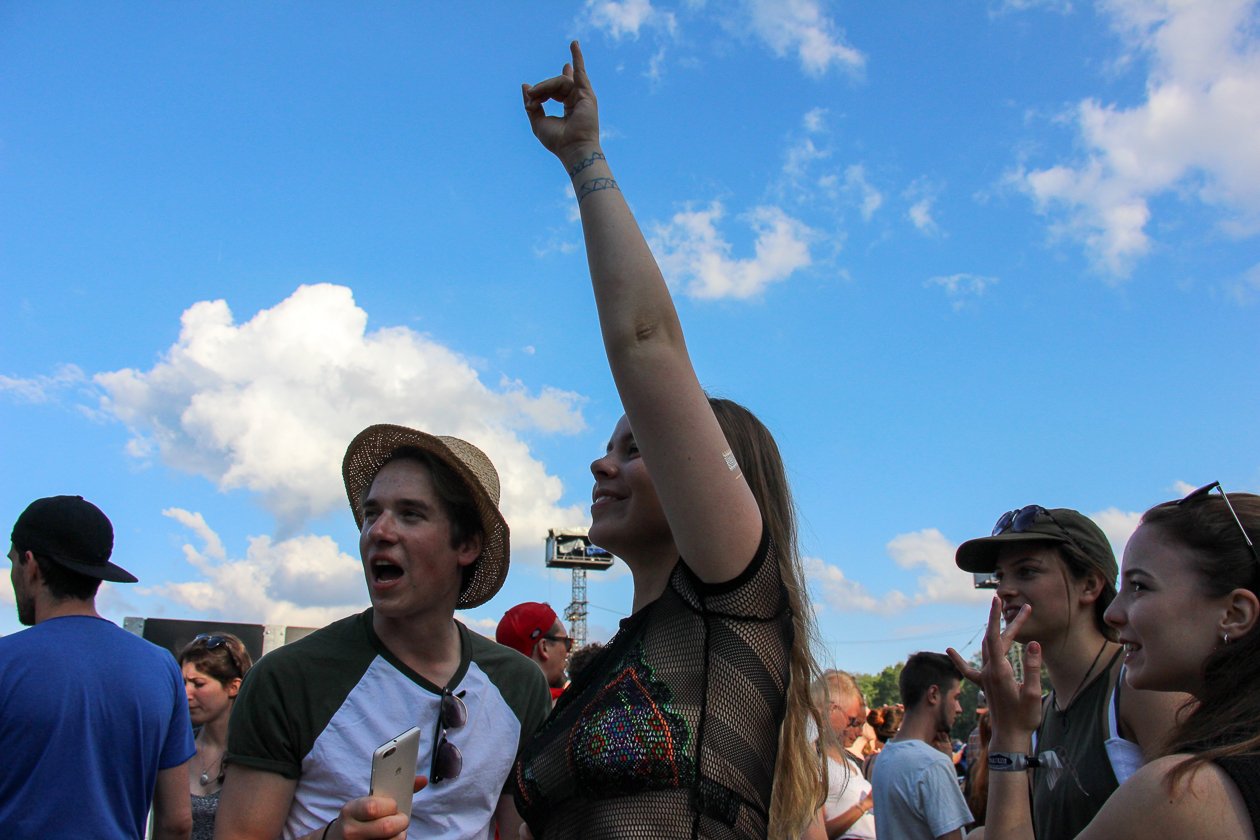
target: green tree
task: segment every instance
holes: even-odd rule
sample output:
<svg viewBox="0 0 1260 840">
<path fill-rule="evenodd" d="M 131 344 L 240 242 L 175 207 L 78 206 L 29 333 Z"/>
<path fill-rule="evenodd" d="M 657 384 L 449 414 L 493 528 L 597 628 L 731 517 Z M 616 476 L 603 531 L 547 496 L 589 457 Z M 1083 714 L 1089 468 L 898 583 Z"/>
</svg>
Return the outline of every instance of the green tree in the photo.
<svg viewBox="0 0 1260 840">
<path fill-rule="evenodd" d="M 964 679 L 962 683 L 962 689 L 959 699 L 962 710 L 957 716 L 951 731 L 951 738 L 966 743 L 973 728 L 977 725 L 980 689 L 976 684 Z M 978 653 L 969 661 L 978 668 L 980 664 L 980 654 Z"/>
<path fill-rule="evenodd" d="M 856 674 L 855 678 L 863 693 L 869 707 L 873 708 L 890 704 L 896 704 L 900 702 L 900 693 L 898 680 L 904 661 L 886 667 L 876 674 Z"/>
</svg>

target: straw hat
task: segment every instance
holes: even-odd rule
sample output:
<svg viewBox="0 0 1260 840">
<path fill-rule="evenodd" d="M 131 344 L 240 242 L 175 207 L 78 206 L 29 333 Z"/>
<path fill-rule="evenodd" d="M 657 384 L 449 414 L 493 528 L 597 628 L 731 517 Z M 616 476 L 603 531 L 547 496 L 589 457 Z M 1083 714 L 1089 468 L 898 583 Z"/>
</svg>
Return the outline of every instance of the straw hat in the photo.
<svg viewBox="0 0 1260 840">
<path fill-rule="evenodd" d="M 343 462 L 342 472 L 348 499 L 357 525 L 362 528 L 361 500 L 380 469 L 398 449 L 412 447 L 430 454 L 452 469 L 465 483 L 474 501 L 482 527 L 482 552 L 467 569 L 456 606 L 462 608 L 479 606 L 494 596 L 505 581 L 509 564 L 509 529 L 499 509 L 500 487 L 497 471 L 489 459 L 480 449 L 459 438 L 433 435 L 397 425 L 380 424 L 371 426 L 359 433 L 348 446 Z"/>
</svg>

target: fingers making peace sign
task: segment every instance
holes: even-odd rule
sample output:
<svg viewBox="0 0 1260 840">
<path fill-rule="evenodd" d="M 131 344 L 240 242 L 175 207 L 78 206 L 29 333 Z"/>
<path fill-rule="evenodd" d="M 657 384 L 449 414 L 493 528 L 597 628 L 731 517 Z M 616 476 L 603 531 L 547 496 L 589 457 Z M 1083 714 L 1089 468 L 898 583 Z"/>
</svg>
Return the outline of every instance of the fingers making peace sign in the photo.
<svg viewBox="0 0 1260 840">
<path fill-rule="evenodd" d="M 946 652 L 965 678 L 980 685 L 985 692 L 995 736 L 1000 734 L 1020 741 L 1035 731 L 1041 720 L 1041 650 L 1038 642 L 1030 642 L 1025 648 L 1022 684 L 1016 680 L 1014 668 L 1008 656 L 1016 636 L 1031 614 L 1032 606 L 1025 604 L 1003 630 L 1001 626 L 1001 600 L 995 596 L 992 603 L 982 646 L 982 665 L 978 670 L 951 647 Z"/>
</svg>

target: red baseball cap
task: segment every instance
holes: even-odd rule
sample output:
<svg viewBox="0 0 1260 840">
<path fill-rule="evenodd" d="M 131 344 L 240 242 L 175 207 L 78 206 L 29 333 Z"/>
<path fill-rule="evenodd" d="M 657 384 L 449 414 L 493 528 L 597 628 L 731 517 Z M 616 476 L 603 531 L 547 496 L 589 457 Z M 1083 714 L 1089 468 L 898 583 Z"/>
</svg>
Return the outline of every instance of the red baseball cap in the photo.
<svg viewBox="0 0 1260 840">
<path fill-rule="evenodd" d="M 514 649 L 527 656 L 532 656 L 534 648 L 539 639 L 551 631 L 557 620 L 557 614 L 548 604 L 537 602 L 524 602 L 511 608 L 504 614 L 497 627 L 495 637 L 497 642 Z"/>
</svg>

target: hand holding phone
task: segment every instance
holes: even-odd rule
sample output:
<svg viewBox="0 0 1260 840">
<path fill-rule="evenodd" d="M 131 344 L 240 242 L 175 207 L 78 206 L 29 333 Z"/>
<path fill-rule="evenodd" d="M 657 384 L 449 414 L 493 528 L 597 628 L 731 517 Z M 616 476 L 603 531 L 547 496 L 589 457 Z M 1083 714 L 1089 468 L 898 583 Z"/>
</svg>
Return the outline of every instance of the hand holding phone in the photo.
<svg viewBox="0 0 1260 840">
<path fill-rule="evenodd" d="M 412 728 L 383 744 L 373 752 L 370 789 L 371 795 L 391 798 L 395 801 L 398 813 L 410 815 L 415 780 L 421 732 L 417 726 Z"/>
</svg>

